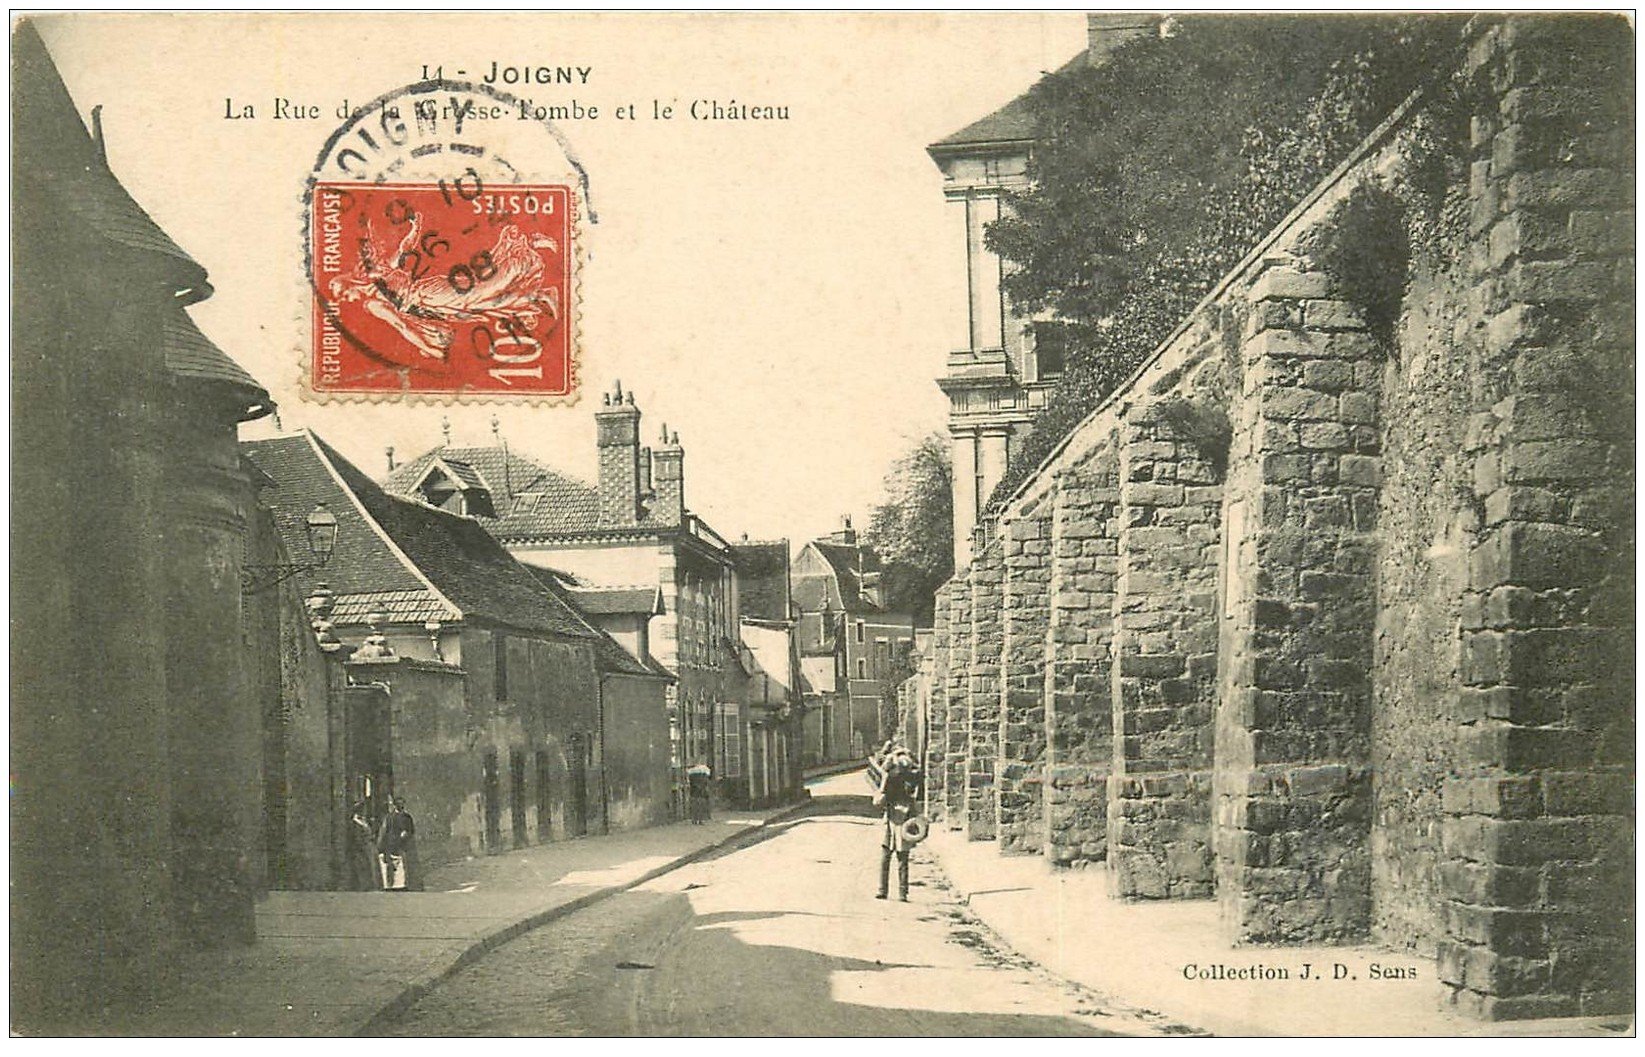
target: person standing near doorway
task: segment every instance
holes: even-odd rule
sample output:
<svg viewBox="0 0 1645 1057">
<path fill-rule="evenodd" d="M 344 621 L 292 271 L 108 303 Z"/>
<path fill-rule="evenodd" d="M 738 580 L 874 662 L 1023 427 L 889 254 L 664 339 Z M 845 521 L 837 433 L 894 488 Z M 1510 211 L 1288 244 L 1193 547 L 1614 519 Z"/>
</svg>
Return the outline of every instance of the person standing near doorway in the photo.
<svg viewBox="0 0 1645 1057">
<path fill-rule="evenodd" d="M 347 828 L 349 889 L 353 891 L 370 891 L 379 889 L 381 874 L 375 849 L 376 839 L 365 801 L 359 800 L 352 806 Z"/>
<path fill-rule="evenodd" d="M 406 853 L 414 838 L 414 825 L 409 814 L 405 812 L 403 799 L 395 798 L 390 801 L 390 806 L 381 823 L 377 838 L 377 846 L 382 874 L 382 888 L 387 891 L 407 891 Z"/>
<path fill-rule="evenodd" d="M 712 773 L 706 762 L 700 760 L 687 770 L 689 809 L 689 817 L 692 824 L 701 825 L 710 819 L 711 779 Z"/>
</svg>

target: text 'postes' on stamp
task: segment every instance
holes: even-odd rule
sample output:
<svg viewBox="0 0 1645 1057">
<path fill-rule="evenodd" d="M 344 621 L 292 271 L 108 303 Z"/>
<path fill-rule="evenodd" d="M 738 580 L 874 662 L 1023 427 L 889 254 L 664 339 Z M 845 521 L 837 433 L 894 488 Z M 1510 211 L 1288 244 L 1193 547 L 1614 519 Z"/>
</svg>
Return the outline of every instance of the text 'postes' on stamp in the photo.
<svg viewBox="0 0 1645 1057">
<path fill-rule="evenodd" d="M 427 183 L 318 182 L 312 189 L 309 240 L 313 292 L 313 348 L 308 381 L 316 393 L 398 393 L 545 397 L 568 395 L 574 386 L 572 306 L 576 196 L 571 185 L 490 185 L 472 168 L 462 175 Z"/>
</svg>

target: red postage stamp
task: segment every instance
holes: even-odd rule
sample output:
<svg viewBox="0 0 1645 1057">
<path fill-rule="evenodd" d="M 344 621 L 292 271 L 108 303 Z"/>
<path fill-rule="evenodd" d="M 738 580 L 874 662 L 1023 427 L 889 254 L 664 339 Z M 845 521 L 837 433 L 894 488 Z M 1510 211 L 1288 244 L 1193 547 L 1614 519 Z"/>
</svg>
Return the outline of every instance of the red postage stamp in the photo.
<svg viewBox="0 0 1645 1057">
<path fill-rule="evenodd" d="M 575 383 L 574 335 L 575 195 L 570 185 L 496 185 L 462 178 L 417 184 L 321 182 L 313 187 L 308 249 L 314 299 L 310 384 L 316 393 L 550 397 L 570 394 Z"/>
</svg>

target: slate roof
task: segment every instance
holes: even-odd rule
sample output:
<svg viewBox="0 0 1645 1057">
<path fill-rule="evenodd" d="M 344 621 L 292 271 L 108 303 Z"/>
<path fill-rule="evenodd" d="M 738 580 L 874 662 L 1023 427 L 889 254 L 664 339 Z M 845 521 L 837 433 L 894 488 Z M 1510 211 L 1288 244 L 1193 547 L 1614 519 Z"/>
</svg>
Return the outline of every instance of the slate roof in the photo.
<svg viewBox="0 0 1645 1057">
<path fill-rule="evenodd" d="M 822 556 L 834 573 L 838 586 L 841 606 L 849 612 L 876 611 L 881 608 L 867 600 L 862 594 L 859 572 L 871 572 L 879 570 L 881 566 L 877 553 L 869 546 L 839 544 L 816 540 L 808 544 Z M 795 583 L 795 598 L 805 610 L 812 611 L 821 608 L 822 596 L 814 579 L 807 577 Z"/>
<path fill-rule="evenodd" d="M 339 609 L 352 613 L 366 601 L 354 596 L 375 595 L 371 602 L 389 602 L 415 619 L 469 619 L 520 629 L 591 640 L 599 635 L 567 599 L 543 587 L 529 569 L 511 556 L 477 521 L 389 494 L 315 435 L 307 431 L 295 436 L 244 442 L 243 451 L 277 483 L 265 496 L 290 553 L 307 553 L 305 520 L 315 504 L 324 502 L 340 523 L 334 555 L 325 567 L 305 575 L 308 585 L 324 579 L 339 596 Z"/>
<path fill-rule="evenodd" d="M 570 585 L 569 589 L 580 609 L 587 613 L 597 615 L 634 614 L 661 615 L 664 611 L 660 589 L 657 585 L 628 587 L 590 587 Z"/>
<path fill-rule="evenodd" d="M 489 530 L 500 538 L 511 539 L 589 531 L 599 527 L 599 490 L 591 485 L 500 447 L 444 447 L 431 450 L 390 472 L 383 484 L 392 493 L 410 497 L 429 466 L 439 461 L 455 470 L 459 463 L 479 477 L 479 486 L 490 491 L 497 516 L 481 518 Z"/>
<path fill-rule="evenodd" d="M 200 331 L 184 309 L 177 307 L 167 315 L 162 324 L 162 340 L 165 364 L 169 371 L 177 376 L 212 382 L 221 382 L 251 390 L 265 408 L 271 407 L 267 392 L 258 382 Z"/>
<path fill-rule="evenodd" d="M 1001 143 L 1027 141 L 1033 138 L 1034 126 L 1028 93 L 1024 93 L 992 113 L 933 143 L 931 149 L 977 145 L 984 143 Z"/>
<path fill-rule="evenodd" d="M 55 193 L 61 208 L 84 222 L 93 231 L 116 244 L 159 255 L 173 265 L 180 288 L 205 285 L 206 271 L 173 241 L 132 198 L 108 168 L 31 19 L 18 19 L 12 34 L 13 83 L 28 87 L 14 96 L 14 146 L 29 158 L 30 180 L 38 180 L 44 189 Z M 49 137 L 49 142 L 35 143 L 35 136 Z"/>
<path fill-rule="evenodd" d="M 1023 93 L 990 114 L 935 142 L 926 149 L 933 153 L 952 152 L 960 148 L 984 145 L 1027 142 L 1034 138 L 1034 122 L 1030 101 L 1031 90 Z M 1057 72 L 1088 63 L 1087 54 L 1082 51 L 1067 62 Z"/>
<path fill-rule="evenodd" d="M 601 670 L 609 673 L 658 677 L 673 681 L 676 677 L 669 670 L 649 657 L 638 657 L 628 651 L 609 634 L 582 615 L 589 611 L 576 604 L 582 600 L 575 592 L 563 584 L 554 570 L 527 565 L 527 569 L 546 590 L 564 599 L 576 611 L 580 610 L 579 617 L 585 627 L 597 637 L 596 649 L 597 663 Z"/>
<path fill-rule="evenodd" d="M 90 237 L 147 255 L 140 265 L 146 278 L 166 283 L 178 296 L 172 313 L 163 321 L 162 348 L 165 365 L 173 375 L 187 380 L 221 382 L 246 390 L 242 421 L 262 416 L 274 408 L 266 389 L 198 331 L 181 306 L 210 296 L 206 271 L 168 236 L 133 198 L 110 169 L 99 145 L 94 141 L 31 19 L 17 21 L 12 36 L 14 83 L 28 87 L 14 98 L 13 153 L 28 162 L 17 174 L 29 183 L 29 192 L 50 199 L 49 215 L 68 230 L 81 229 Z M 25 271 L 29 262 L 17 262 Z"/>
<path fill-rule="evenodd" d="M 789 544 L 787 540 L 773 541 L 745 541 L 733 544 L 731 548 L 738 572 L 738 590 L 742 616 L 771 620 L 790 620 L 790 573 Z"/>
</svg>

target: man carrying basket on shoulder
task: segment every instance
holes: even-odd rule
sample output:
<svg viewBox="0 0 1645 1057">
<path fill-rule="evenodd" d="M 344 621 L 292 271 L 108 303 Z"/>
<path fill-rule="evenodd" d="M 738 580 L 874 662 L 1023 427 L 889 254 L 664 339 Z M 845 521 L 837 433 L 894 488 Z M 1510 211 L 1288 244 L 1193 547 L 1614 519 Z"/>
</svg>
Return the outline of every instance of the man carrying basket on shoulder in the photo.
<svg viewBox="0 0 1645 1057">
<path fill-rule="evenodd" d="M 909 850 L 924 837 L 928 827 L 919 812 L 924 793 L 922 773 L 907 749 L 898 746 L 879 760 L 881 775 L 874 794 L 874 805 L 883 809 L 884 826 L 877 898 L 888 899 L 890 864 L 894 853 L 898 863 L 900 901 L 908 900 Z"/>
</svg>

